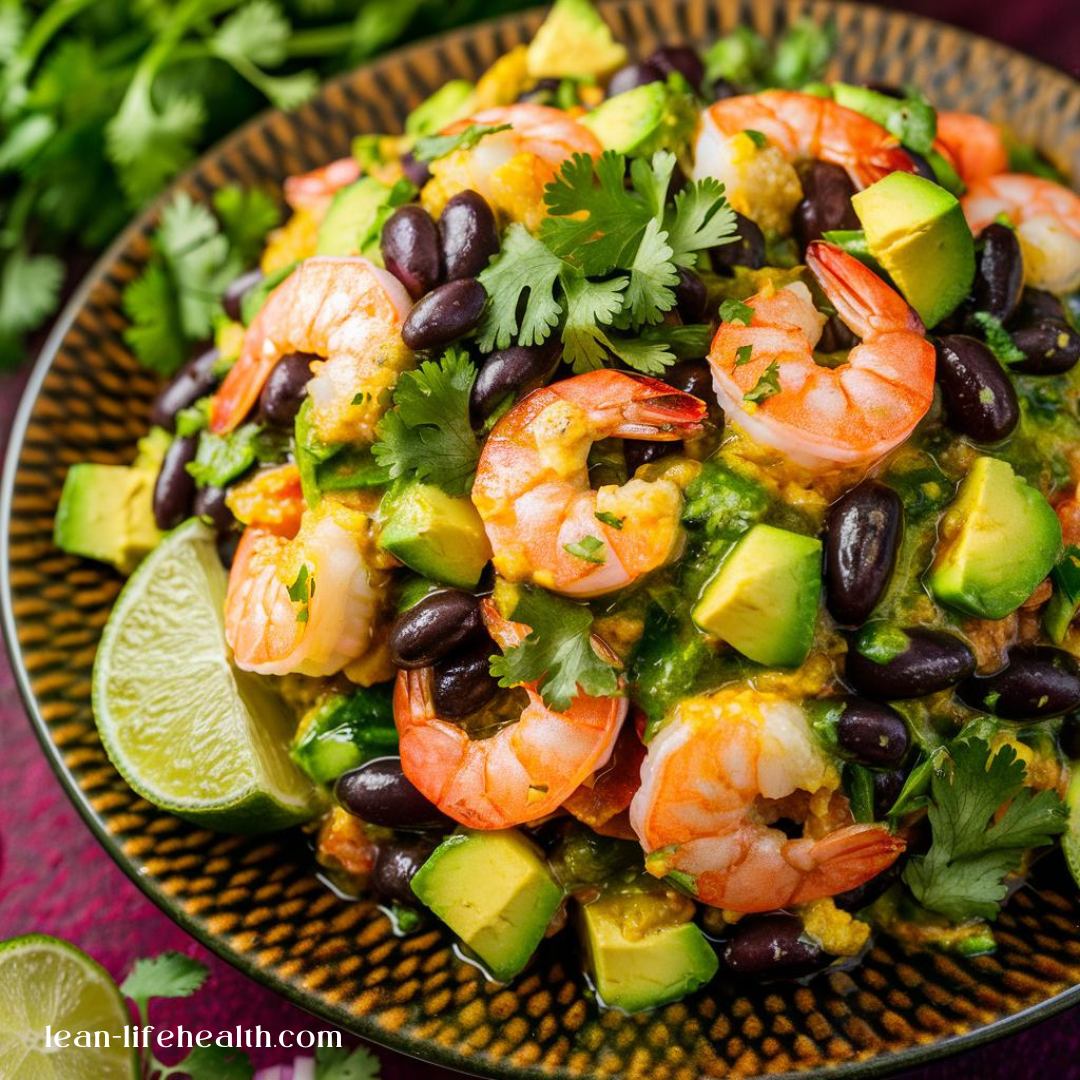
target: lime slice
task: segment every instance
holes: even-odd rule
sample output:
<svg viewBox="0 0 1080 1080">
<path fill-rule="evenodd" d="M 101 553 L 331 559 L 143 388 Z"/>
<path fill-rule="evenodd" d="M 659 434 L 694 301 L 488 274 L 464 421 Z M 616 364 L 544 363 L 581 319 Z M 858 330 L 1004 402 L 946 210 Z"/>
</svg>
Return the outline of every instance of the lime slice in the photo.
<svg viewBox="0 0 1080 1080">
<path fill-rule="evenodd" d="M 197 520 L 191 520 L 170 533 L 139 567 L 121 593 L 102 636 L 93 674 L 93 703 L 98 728 L 109 757 L 131 787 L 154 805 L 211 829 L 229 832 L 259 832 L 282 828 L 309 819 L 319 808 L 319 794 L 287 754 L 297 720 L 263 677 L 239 671 L 231 664 L 222 621 L 227 578 L 217 555 L 213 532 Z"/>
<path fill-rule="evenodd" d="M 40 935 L 31 935 L 0 943 L 0 1078 L 44 1080 L 132 1080 L 139 1075 L 136 1050 L 124 1047 L 124 1028 L 133 1022 L 120 991 L 107 972 L 93 960 L 66 942 Z M 65 1048 L 46 1044 L 48 1026 L 50 1038 L 59 1032 L 69 1032 Z M 90 1045 L 73 1046 L 79 1032 L 90 1032 Z M 98 1032 L 108 1032 L 108 1041 Z"/>
</svg>

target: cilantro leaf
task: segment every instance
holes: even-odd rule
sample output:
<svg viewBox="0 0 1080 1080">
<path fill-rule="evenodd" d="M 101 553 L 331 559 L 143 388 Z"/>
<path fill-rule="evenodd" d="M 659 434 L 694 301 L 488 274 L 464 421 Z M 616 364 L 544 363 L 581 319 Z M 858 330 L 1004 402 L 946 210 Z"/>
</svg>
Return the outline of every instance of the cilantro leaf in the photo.
<svg viewBox="0 0 1080 1080">
<path fill-rule="evenodd" d="M 713 178 L 704 178 L 688 185 L 675 195 L 672 208 L 666 214 L 665 225 L 676 266 L 692 267 L 698 252 L 735 241 L 737 237 L 735 213 L 724 197 L 724 185 Z"/>
<path fill-rule="evenodd" d="M 243 1050 L 212 1044 L 202 1046 L 196 1045 L 186 1057 L 175 1067 L 176 1071 L 191 1078 L 189 1080 L 251 1080 L 254 1074 L 252 1062 Z M 172 1071 L 167 1075 L 174 1075 Z"/>
<path fill-rule="evenodd" d="M 948 748 L 953 771 L 937 770 L 932 774 L 929 812 L 933 840 L 928 853 L 911 857 L 904 871 L 904 879 L 919 903 L 957 922 L 974 916 L 993 921 L 1007 892 L 1005 876 L 1020 866 L 1025 849 L 1047 845 L 1065 828 L 1066 814 L 1061 800 L 1054 791 L 1035 792 L 1024 786 L 1024 766 L 1013 747 L 1006 744 L 995 753 L 983 739 L 958 740 Z M 1005 806 L 997 822 L 992 819 Z"/>
<path fill-rule="evenodd" d="M 472 124 L 456 134 L 428 136 L 418 139 L 412 150 L 415 159 L 424 162 L 430 162 L 446 156 L 456 151 L 473 149 L 484 137 L 511 129 L 511 124 Z"/>
<path fill-rule="evenodd" d="M 175 293 L 168 274 L 161 264 L 151 263 L 141 277 L 135 279 L 123 290 L 122 306 L 131 323 L 124 333 L 125 340 L 144 367 L 164 375 L 170 375 L 179 369 L 187 358 L 185 336 L 179 323 Z"/>
<path fill-rule="evenodd" d="M 721 321 L 726 323 L 739 322 L 748 327 L 751 323 L 754 312 L 750 306 L 740 301 L 728 297 L 720 305 L 719 314 Z"/>
<path fill-rule="evenodd" d="M 469 406 L 471 388 L 476 377 L 476 370 L 464 351 L 449 349 L 439 363 L 425 361 L 419 369 L 401 375 L 393 396 L 393 407 L 381 420 L 378 429 L 379 440 L 372 448 L 375 459 L 388 470 L 392 479 L 407 476 L 436 485 L 451 496 L 463 496 L 469 493 L 479 457 L 479 447 L 471 425 Z"/>
<path fill-rule="evenodd" d="M 586 606 L 535 588 L 524 587 L 511 618 L 530 627 L 530 632 L 520 644 L 491 659 L 491 672 L 504 688 L 535 681 L 545 703 L 556 710 L 566 710 L 579 691 L 596 696 L 612 696 L 620 690 L 615 667 L 597 653 L 592 641 L 592 614 Z"/>
<path fill-rule="evenodd" d="M 332 1048 L 320 1047 L 316 1053 L 315 1080 L 378 1080 L 380 1073 L 380 1062 L 366 1047 L 357 1047 L 351 1051 L 346 1048 Z"/>
<path fill-rule="evenodd" d="M 603 565 L 606 559 L 604 542 L 592 535 L 587 535 L 579 541 L 562 545 L 565 550 L 576 557 L 593 564 Z"/>
<path fill-rule="evenodd" d="M 653 218 L 648 222 L 630 266 L 629 282 L 625 294 L 625 303 L 631 323 L 640 325 L 659 322 L 665 312 L 676 306 L 674 288 L 678 283 L 678 273 L 672 261 L 673 251 L 657 219 Z"/>
<path fill-rule="evenodd" d="M 615 514 L 604 511 L 598 511 L 594 513 L 594 517 L 601 522 L 617 530 L 622 530 L 625 518 L 618 518 Z"/>
<path fill-rule="evenodd" d="M 187 470 L 199 487 L 222 487 L 248 470 L 258 460 L 260 428 L 256 423 L 246 423 L 222 437 L 206 430 L 201 433 L 195 459 L 186 466 Z"/>
<path fill-rule="evenodd" d="M 628 283 L 624 276 L 606 281 L 592 282 L 580 274 L 564 273 L 561 277 L 565 294 L 566 320 L 562 335 L 565 358 L 578 374 L 603 366 L 607 350 L 613 345 L 601 327 L 610 324 L 622 308 L 622 295 Z"/>
<path fill-rule="evenodd" d="M 189 997 L 201 988 L 208 975 L 208 969 L 198 961 L 181 953 L 169 951 L 150 959 L 139 959 L 120 987 L 122 994 L 142 1005 L 154 998 L 180 998 Z"/>
<path fill-rule="evenodd" d="M 9 253 L 0 269 L 0 367 L 12 366 L 23 358 L 23 350 L 19 340 L 21 335 L 40 326 L 55 307 L 64 277 L 64 267 L 61 261 L 53 256 L 32 255 L 20 247 Z"/>
<path fill-rule="evenodd" d="M 777 361 L 772 361 L 766 368 L 753 388 L 742 396 L 744 401 L 759 403 L 781 392 L 778 365 Z"/>
<path fill-rule="evenodd" d="M 608 341 L 609 349 L 623 362 L 643 374 L 661 374 L 675 359 L 675 355 L 662 337 L 654 338 L 644 332 L 640 337 L 630 337 L 612 336 Z"/>
<path fill-rule="evenodd" d="M 235 184 L 218 189 L 213 196 L 213 205 L 231 248 L 243 264 L 253 263 L 261 253 L 267 233 L 278 225 L 281 219 L 281 213 L 274 199 L 265 192 L 257 188 L 246 190 Z"/>
<path fill-rule="evenodd" d="M 750 362 L 753 348 L 752 344 L 746 344 L 735 349 L 735 366 L 738 367 Z"/>
</svg>

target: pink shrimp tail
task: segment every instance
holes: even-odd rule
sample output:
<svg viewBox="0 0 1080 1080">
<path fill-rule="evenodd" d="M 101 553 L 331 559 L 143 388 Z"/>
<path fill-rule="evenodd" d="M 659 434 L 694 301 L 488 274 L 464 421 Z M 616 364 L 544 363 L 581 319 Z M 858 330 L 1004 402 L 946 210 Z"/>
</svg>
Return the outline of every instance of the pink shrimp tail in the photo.
<svg viewBox="0 0 1080 1080">
<path fill-rule="evenodd" d="M 806 263 L 832 302 L 841 318 L 858 337 L 868 339 L 885 332 L 908 331 L 922 334 L 926 331 L 919 317 L 906 301 L 876 274 L 857 259 L 835 245 L 820 240 L 811 242 L 807 249 Z"/>
<path fill-rule="evenodd" d="M 786 845 L 784 854 L 788 861 L 803 871 L 789 903 L 798 904 L 848 891 L 863 884 L 889 867 L 906 848 L 906 841 L 880 825 L 860 824 L 846 827 L 830 833 L 818 840 L 795 840 Z"/>
</svg>

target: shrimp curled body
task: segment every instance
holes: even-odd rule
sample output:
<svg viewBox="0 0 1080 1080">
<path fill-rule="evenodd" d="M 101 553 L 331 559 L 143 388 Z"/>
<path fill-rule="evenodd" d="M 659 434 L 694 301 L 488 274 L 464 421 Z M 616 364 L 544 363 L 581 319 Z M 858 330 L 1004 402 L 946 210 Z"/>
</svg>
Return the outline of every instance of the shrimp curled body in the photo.
<svg viewBox="0 0 1080 1080">
<path fill-rule="evenodd" d="M 795 463 L 814 470 L 870 465 L 907 438 L 931 406 L 934 391 L 935 351 L 925 338 L 922 323 L 905 301 L 869 269 L 835 246 L 819 241 L 810 243 L 805 261 L 842 319 L 862 340 L 839 368 L 818 365 L 812 354 L 826 320 L 815 309 L 808 289 L 801 282 L 776 290 L 770 286 L 745 302 L 754 311 L 750 326 L 734 321 L 721 324 L 709 353 L 715 389 L 724 412 L 757 443 L 775 448 Z M 764 377 L 774 376 L 779 390 L 770 396 L 747 400 Z"/>
<path fill-rule="evenodd" d="M 477 829 L 500 829 L 539 819 L 555 811 L 588 777 L 609 760 L 629 705 L 624 697 L 599 698 L 579 693 L 565 712 L 557 712 L 546 706 L 533 684 L 523 686 L 529 698 L 518 719 L 488 738 L 474 739 L 460 725 L 438 717 L 431 694 L 431 668 L 399 671 L 394 696 L 394 713 L 400 741 L 402 768 L 408 778 L 430 801 L 461 824 Z M 483 601 L 482 610 L 487 629 L 504 650 L 519 644 L 529 629 L 501 618 L 491 601 Z"/>
<path fill-rule="evenodd" d="M 692 878 L 696 897 L 704 903 L 746 913 L 768 911 L 833 895 L 857 887 L 889 866 L 905 848 L 905 842 L 880 825 L 854 824 L 843 802 L 840 828 L 832 807 L 837 777 L 818 747 L 802 707 L 779 696 L 742 688 L 682 701 L 650 744 L 642 769 L 642 785 L 630 805 L 630 821 L 647 855 L 647 870 L 659 877 L 676 870 Z M 809 809 L 803 837 L 792 839 L 768 823 L 789 815 L 797 798 Z M 815 802 L 830 805 L 828 818 L 814 817 Z"/>
<path fill-rule="evenodd" d="M 697 435 L 706 407 L 700 400 L 656 380 L 613 370 L 596 370 L 534 391 L 512 408 L 496 425 L 483 448 L 472 493 L 492 546 L 496 570 L 509 581 L 529 581 L 568 595 L 594 596 L 622 587 L 677 556 L 681 546 L 681 491 L 672 480 L 630 479 L 625 485 L 590 489 L 587 457 L 594 441 L 611 437 L 673 441 Z"/>
</svg>

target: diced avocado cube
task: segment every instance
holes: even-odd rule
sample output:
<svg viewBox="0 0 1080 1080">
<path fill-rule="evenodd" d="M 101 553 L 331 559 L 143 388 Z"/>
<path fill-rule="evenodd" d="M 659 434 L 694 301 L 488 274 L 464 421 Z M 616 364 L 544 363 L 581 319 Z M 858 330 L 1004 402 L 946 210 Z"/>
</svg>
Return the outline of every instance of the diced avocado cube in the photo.
<svg viewBox="0 0 1080 1080">
<path fill-rule="evenodd" d="M 417 898 L 440 919 L 480 958 L 495 978 L 504 981 L 514 977 L 527 965 L 562 902 L 563 894 L 541 853 L 516 829 L 496 831 L 465 830 L 449 837 L 435 850 L 413 878 L 411 886 Z"/>
<path fill-rule="evenodd" d="M 464 588 L 474 588 L 492 553 L 480 516 L 468 497 L 451 497 L 433 485 L 413 483 L 400 492 L 388 495 L 384 503 L 384 521 L 380 538 L 381 546 L 414 571 L 439 583 Z"/>
<path fill-rule="evenodd" d="M 101 464 L 84 463 L 73 465 L 68 471 L 61 494 L 54 524 L 54 542 L 64 552 L 112 564 L 122 573 L 130 573 L 144 556 L 157 545 L 162 535 L 155 525 L 152 502 L 157 473 L 156 468 L 139 468 Z"/>
<path fill-rule="evenodd" d="M 457 79 L 446 83 L 414 109 L 406 118 L 405 131 L 409 136 L 423 137 L 438 133 L 455 121 L 468 116 L 475 91 L 475 85 L 467 80 Z"/>
<path fill-rule="evenodd" d="M 359 687 L 350 694 L 335 694 L 320 702 L 304 716 L 291 750 L 293 759 L 311 779 L 318 783 L 330 784 L 343 773 L 375 758 L 398 754 L 398 737 L 393 715 L 391 684 L 378 687 Z"/>
<path fill-rule="evenodd" d="M 865 232 L 869 252 L 888 274 L 928 328 L 933 327 L 955 309 L 969 294 L 975 274 L 974 242 L 958 199 L 938 184 L 912 173 L 894 172 L 854 196 L 852 203 Z"/>
<path fill-rule="evenodd" d="M 822 545 L 818 539 L 763 524 L 756 524 L 734 546 L 704 590 L 692 613 L 695 624 L 709 635 L 725 641 L 751 660 L 770 666 L 799 666 L 806 658 L 813 640 L 821 590 Z"/>
<path fill-rule="evenodd" d="M 533 78 L 606 77 L 626 63 L 628 54 L 624 46 L 615 41 L 610 28 L 600 15 L 590 0 L 555 0 L 553 7 L 528 46 L 526 61 L 528 74 Z"/>
<path fill-rule="evenodd" d="M 316 254 L 322 256 L 349 256 L 359 254 L 381 264 L 382 260 L 379 244 L 382 225 L 393 208 L 410 200 L 415 194 L 415 186 L 406 180 L 392 187 L 370 176 L 364 176 L 335 194 L 318 231 Z"/>
<path fill-rule="evenodd" d="M 961 483 L 954 499 L 940 521 L 938 544 L 926 584 L 937 601 L 962 612 L 984 619 L 999 620 L 1017 609 L 1053 569 L 1063 548 L 1060 521 L 1043 496 L 1016 474 L 1008 463 L 985 455 L 977 459 Z"/>
<path fill-rule="evenodd" d="M 664 82 L 653 82 L 611 97 L 581 119 L 581 123 L 592 131 L 604 149 L 626 154 L 646 155 L 661 149 L 671 148 L 690 135 L 696 122 L 696 111 L 691 96 L 668 88 Z"/>
<path fill-rule="evenodd" d="M 665 918 L 665 908 L 671 904 L 662 894 L 641 894 L 630 897 L 619 895 L 601 898 L 581 908 L 581 926 L 589 967 L 598 993 L 604 1004 L 633 1012 L 655 1007 L 678 1000 L 710 981 L 718 970 L 717 955 L 695 923 Z M 642 918 L 642 904 L 655 909 Z M 641 929 L 648 922 L 653 922 L 652 928 Z"/>
</svg>

